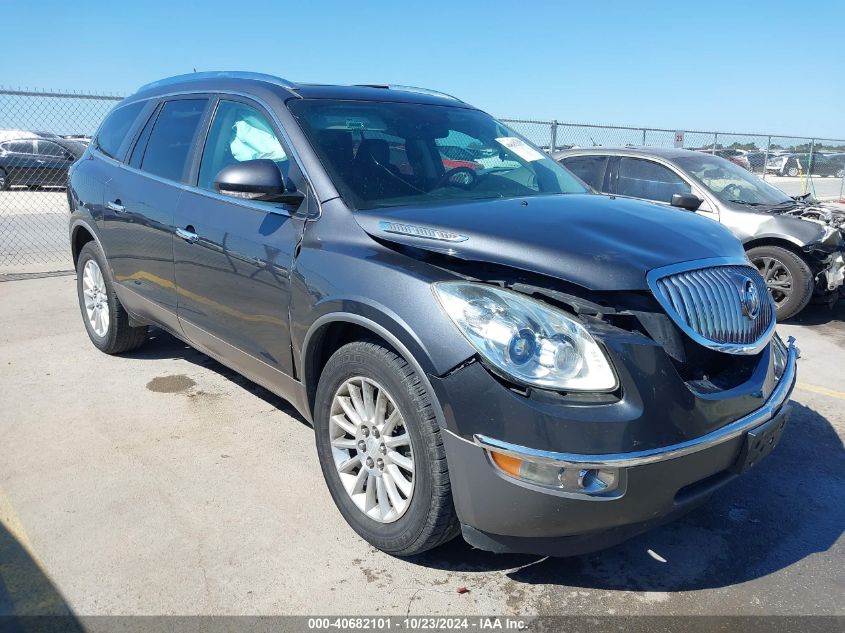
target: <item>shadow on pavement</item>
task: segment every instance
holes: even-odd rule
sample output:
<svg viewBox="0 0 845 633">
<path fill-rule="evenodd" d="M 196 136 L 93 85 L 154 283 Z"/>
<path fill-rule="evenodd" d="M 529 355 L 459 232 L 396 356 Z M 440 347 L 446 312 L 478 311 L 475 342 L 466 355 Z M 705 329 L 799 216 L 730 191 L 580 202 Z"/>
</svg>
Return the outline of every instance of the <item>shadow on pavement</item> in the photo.
<svg viewBox="0 0 845 633">
<path fill-rule="evenodd" d="M 845 453 L 841 439 L 827 420 L 811 409 L 794 402 L 793 416 L 778 447 L 764 462 L 714 495 L 710 501 L 682 518 L 607 550 L 564 560 L 516 555 L 496 555 L 474 550 L 459 538 L 443 547 L 409 560 L 428 567 L 468 572 L 512 569 L 507 575 L 514 581 L 532 584 L 556 584 L 576 587 L 633 591 L 676 591 L 724 587 L 763 577 L 832 547 L 845 529 L 845 477 Z M 650 557 L 648 549 L 664 559 L 665 563 Z"/>
<path fill-rule="evenodd" d="M 199 366 L 213 371 L 291 417 L 302 424 L 311 427 L 310 423 L 287 401 L 225 366 L 203 353 L 195 349 L 173 336 L 157 328 L 151 328 L 149 339 L 137 350 L 121 356 L 128 358 L 146 360 L 182 359 Z"/>
<path fill-rule="evenodd" d="M 37 563 L 13 534 L 0 521 L 0 630 L 10 633 L 30 631 L 36 623 L 39 631 L 67 631 L 71 633 L 84 631 L 82 627 L 61 594 Z M 37 623 L 31 620 L 37 616 Z"/>
<path fill-rule="evenodd" d="M 840 298 L 836 304 L 832 307 L 826 304 L 810 304 L 795 316 L 783 322 L 785 325 L 797 325 L 814 326 L 825 325 L 845 321 L 845 298 Z"/>
</svg>

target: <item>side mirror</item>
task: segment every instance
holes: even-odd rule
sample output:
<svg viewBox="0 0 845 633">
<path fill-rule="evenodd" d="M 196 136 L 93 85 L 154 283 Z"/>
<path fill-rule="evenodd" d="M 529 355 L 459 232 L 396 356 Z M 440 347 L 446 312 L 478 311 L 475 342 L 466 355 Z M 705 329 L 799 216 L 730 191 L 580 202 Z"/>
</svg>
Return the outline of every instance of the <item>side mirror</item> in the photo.
<svg viewBox="0 0 845 633">
<path fill-rule="evenodd" d="M 703 200 L 697 196 L 691 193 L 686 193 L 682 194 L 673 194 L 671 198 L 671 206 L 685 209 L 691 211 L 695 211 L 700 207 L 703 202 Z"/>
<path fill-rule="evenodd" d="M 214 185 L 215 190 L 224 195 L 260 201 L 277 202 L 284 204 L 299 204 L 305 197 L 300 191 L 286 191 L 283 177 L 277 165 L 270 159 L 255 159 L 233 164 L 221 169 L 215 178 Z"/>
</svg>

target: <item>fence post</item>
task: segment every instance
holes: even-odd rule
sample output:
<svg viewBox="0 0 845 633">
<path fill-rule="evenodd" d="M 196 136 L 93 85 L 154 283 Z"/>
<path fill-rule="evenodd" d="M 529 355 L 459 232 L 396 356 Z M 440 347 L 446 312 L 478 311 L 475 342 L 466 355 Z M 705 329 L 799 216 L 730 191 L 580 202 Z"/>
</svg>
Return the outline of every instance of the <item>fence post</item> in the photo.
<svg viewBox="0 0 845 633">
<path fill-rule="evenodd" d="M 771 145 L 771 136 L 768 136 L 767 140 L 767 144 L 764 158 L 762 178 L 765 180 L 767 175 L 767 165 L 769 158 L 770 151 Z"/>
<path fill-rule="evenodd" d="M 645 146 L 646 146 L 646 135 L 647 129 L 645 128 L 643 128 L 642 133 L 642 145 Z"/>
<path fill-rule="evenodd" d="M 557 138 L 557 131 L 558 123 L 555 119 L 551 123 L 550 134 L 550 138 L 549 155 L 553 154 L 556 150 Z"/>
<path fill-rule="evenodd" d="M 811 181 L 814 164 L 815 139 L 811 139 L 810 149 L 809 153 L 808 162 L 806 169 L 805 189 L 802 193 L 808 192 L 813 184 Z"/>
<path fill-rule="evenodd" d="M 711 154 L 715 154 L 717 143 L 718 145 L 718 132 L 714 133 L 714 140 L 713 145 L 711 150 Z"/>
</svg>

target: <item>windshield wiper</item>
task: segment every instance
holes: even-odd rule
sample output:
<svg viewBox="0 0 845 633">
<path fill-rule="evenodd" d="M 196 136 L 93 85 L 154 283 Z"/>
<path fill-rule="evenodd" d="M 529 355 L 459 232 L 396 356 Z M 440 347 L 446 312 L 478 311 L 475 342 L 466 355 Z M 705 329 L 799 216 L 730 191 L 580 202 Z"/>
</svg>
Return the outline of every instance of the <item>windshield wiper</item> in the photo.
<svg viewBox="0 0 845 633">
<path fill-rule="evenodd" d="M 742 200 L 733 199 L 729 199 L 728 202 L 738 204 L 745 206 L 753 206 L 751 207 L 763 206 L 763 203 L 750 202 Z"/>
<path fill-rule="evenodd" d="M 794 200 L 785 200 L 785 201 L 771 205 L 767 205 L 767 210 L 782 210 L 786 211 L 791 210 L 798 207 L 801 203 Z"/>
</svg>

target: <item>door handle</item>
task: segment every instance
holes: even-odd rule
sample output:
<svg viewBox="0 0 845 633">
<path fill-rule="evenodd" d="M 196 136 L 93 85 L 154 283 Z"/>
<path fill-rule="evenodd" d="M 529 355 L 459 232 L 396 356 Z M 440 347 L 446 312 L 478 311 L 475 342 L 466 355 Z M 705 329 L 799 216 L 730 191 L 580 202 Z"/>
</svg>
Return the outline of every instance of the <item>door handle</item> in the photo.
<svg viewBox="0 0 845 633">
<path fill-rule="evenodd" d="M 191 244 L 195 243 L 198 239 L 199 236 L 191 230 L 193 227 L 190 226 L 184 229 L 182 228 L 175 228 L 175 234 L 180 238 Z"/>
<path fill-rule="evenodd" d="M 114 201 L 108 201 L 106 204 L 106 208 L 110 210 L 118 213 L 122 213 L 126 211 L 126 208 L 121 203 L 119 199 Z"/>
</svg>

